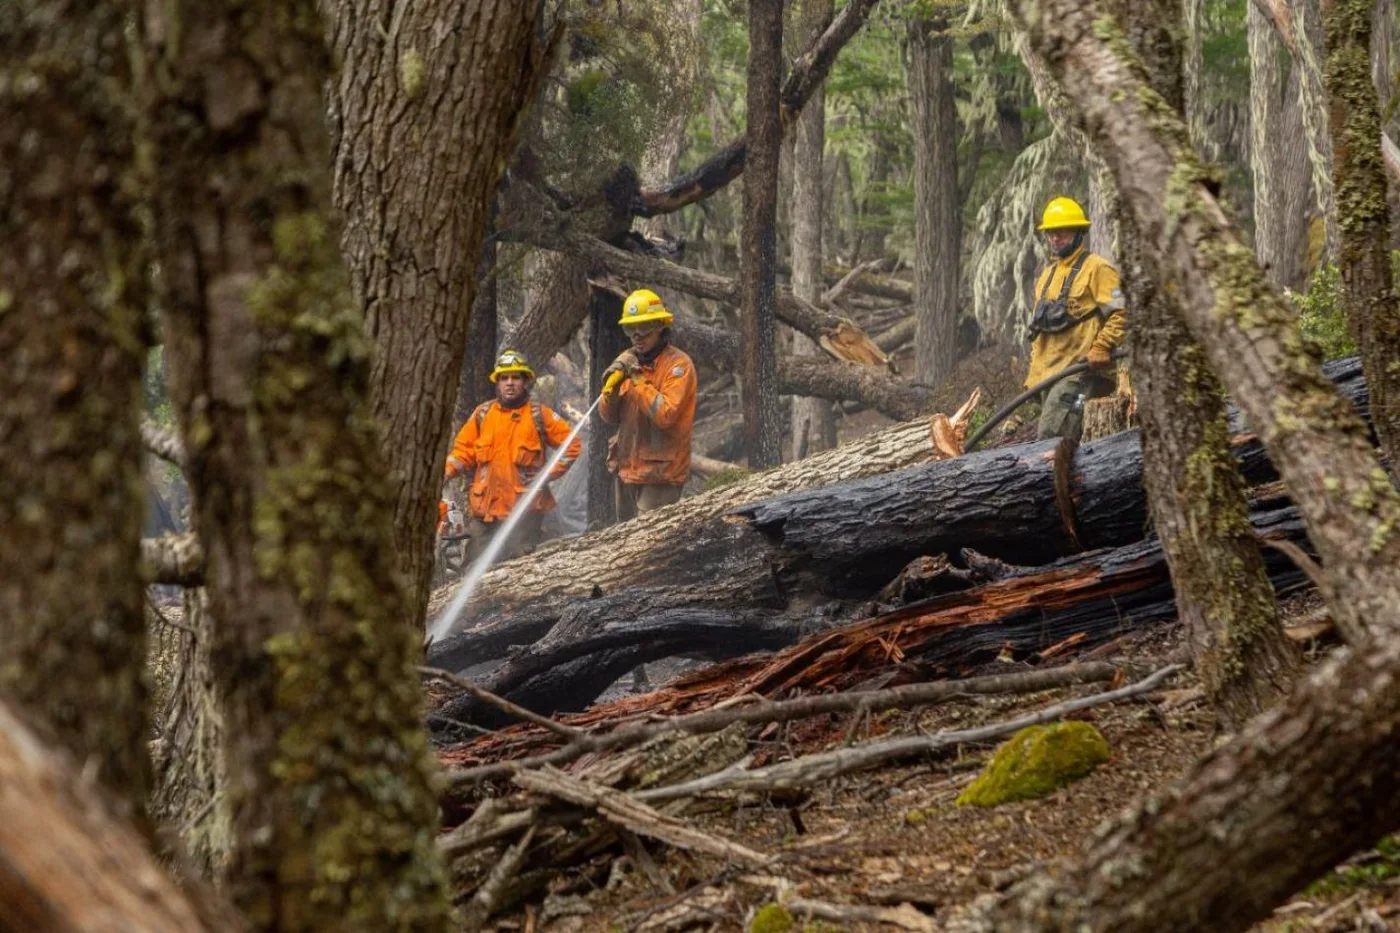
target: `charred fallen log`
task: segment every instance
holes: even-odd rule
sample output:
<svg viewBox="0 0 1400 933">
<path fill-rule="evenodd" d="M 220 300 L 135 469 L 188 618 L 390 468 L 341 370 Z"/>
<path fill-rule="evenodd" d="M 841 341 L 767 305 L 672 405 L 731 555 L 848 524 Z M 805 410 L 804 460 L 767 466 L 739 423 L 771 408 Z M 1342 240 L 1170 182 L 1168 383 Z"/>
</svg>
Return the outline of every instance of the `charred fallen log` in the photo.
<svg viewBox="0 0 1400 933">
<path fill-rule="evenodd" d="M 1058 653 L 1067 645 L 1079 651 L 1175 615 L 1169 569 L 1156 538 L 1116 548 L 1093 550 L 1039 568 L 1005 567 L 1005 578 L 921 601 L 834 629 L 820 618 L 801 623 L 777 613 L 721 618 L 711 610 L 610 622 L 606 608 L 513 655 L 486 686 L 539 712 L 556 713 L 583 709 L 611 682 L 637 663 L 674 653 L 699 652 L 719 657 L 742 654 L 744 645 L 783 649 L 768 657 L 747 657 L 710 667 L 657 692 L 596 708 L 567 722 L 585 726 L 640 713 L 686 714 L 750 693 L 772 699 L 870 685 L 956 676 L 994 658 L 1024 660 Z M 1252 522 L 1262 538 L 1304 544 L 1307 537 L 1295 509 L 1275 498 L 1252 502 Z M 444 704 L 433 723 L 441 738 L 454 734 L 448 719 L 495 726 L 504 722 L 490 710 L 462 697 Z M 1308 584 L 1305 574 L 1272 547 L 1264 554 L 1271 581 L 1280 594 Z M 650 608 L 684 601 L 683 595 L 649 593 Z"/>
</svg>

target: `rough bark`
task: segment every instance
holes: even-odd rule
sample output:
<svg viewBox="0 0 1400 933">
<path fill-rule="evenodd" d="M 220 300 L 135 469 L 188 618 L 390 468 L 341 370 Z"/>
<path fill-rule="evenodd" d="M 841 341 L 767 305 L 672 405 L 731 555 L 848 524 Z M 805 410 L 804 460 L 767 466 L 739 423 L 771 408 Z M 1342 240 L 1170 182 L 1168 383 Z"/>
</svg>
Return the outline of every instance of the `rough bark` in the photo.
<svg viewBox="0 0 1400 933">
<path fill-rule="evenodd" d="M 822 272 L 823 254 L 822 230 L 824 214 L 823 162 L 826 118 L 824 90 L 818 85 L 797 120 L 793 157 L 792 291 L 796 298 L 815 304 L 820 302 L 824 284 Z M 797 394 L 792 401 L 792 458 L 797 459 L 837 446 L 836 421 L 831 401 Z M 809 42 L 820 36 L 833 16 L 832 0 L 801 0 L 798 41 Z M 793 334 L 792 355 L 819 358 L 825 356 L 816 342 L 805 334 Z M 787 392 L 783 385 L 782 361 L 779 360 L 779 392 Z"/>
<path fill-rule="evenodd" d="M 210 606 L 219 620 L 213 650 L 223 710 L 234 843 L 227 890 L 255 930 L 451 930 L 446 876 L 434 843 L 437 812 L 416 672 L 420 634 L 404 622 L 410 601 L 392 555 L 393 491 L 369 400 L 372 348 L 344 277 L 331 210 L 330 150 L 321 91 L 333 73 L 316 6 L 308 0 L 290 8 L 281 3 L 174 4 L 160 9 L 172 18 L 146 22 L 147 55 L 163 76 L 147 114 L 155 133 L 156 231 L 171 391 L 186 443 L 187 473 L 207 553 Z"/>
<path fill-rule="evenodd" d="M 1347 654 L 1328 663 L 1283 705 L 1253 720 L 1237 739 L 1205 756 L 1181 784 L 1144 802 L 1100 837 L 1076 865 L 1039 875 L 1009 892 L 995 909 L 971 922 L 949 925 L 950 931 L 1033 930 L 1089 930 L 1170 933 L 1209 929 L 1223 933 L 1246 930 L 1294 892 L 1354 852 L 1366 848 L 1400 826 L 1400 750 L 1393 739 L 1400 726 L 1400 639 L 1392 636 L 1400 627 L 1393 611 L 1377 620 L 1379 628 L 1391 635 L 1364 651 Z"/>
<path fill-rule="evenodd" d="M 561 253 L 543 253 L 528 279 L 525 311 L 503 342 L 524 354 L 536 368 L 542 366 L 565 344 L 587 316 L 591 299 L 588 278 L 591 264 L 588 259 Z"/>
<path fill-rule="evenodd" d="M 1340 234 L 1339 263 L 1347 305 L 1348 321 L 1362 355 L 1373 402 L 1373 425 L 1394 477 L 1400 466 L 1400 337 L 1400 310 L 1393 287 L 1386 177 L 1380 144 L 1381 126 L 1378 101 L 1370 70 L 1372 3 L 1367 0 L 1324 0 L 1323 8 L 1327 39 L 1327 78 Z"/>
<path fill-rule="evenodd" d="M 590 417 L 587 440 L 586 464 L 588 469 L 588 495 L 587 520 L 590 531 L 605 528 L 617 522 L 614 476 L 607 468 L 608 441 L 617 431 L 616 426 L 605 423 L 596 409 Z M 605 379 L 604 370 L 629 344 L 618 323 L 622 313 L 622 299 L 596 288 L 592 295 L 589 341 L 589 387 L 601 386 Z"/>
<path fill-rule="evenodd" d="M 1306 269 L 1309 207 L 1313 202 L 1306 147 L 1295 144 L 1303 132 L 1298 99 L 1300 65 L 1295 65 L 1287 77 L 1279 65 L 1281 39 L 1257 3 L 1247 9 L 1247 27 L 1250 58 L 1250 165 L 1252 174 L 1255 253 L 1271 284 L 1298 290 L 1306 286 Z"/>
<path fill-rule="evenodd" d="M 741 371 L 745 452 L 750 469 L 765 469 L 781 462 L 781 423 L 777 385 L 776 311 L 775 307 L 777 195 L 782 129 L 779 97 L 782 62 L 783 0 L 751 0 L 749 11 L 749 50 L 747 70 L 746 176 L 743 191 L 743 221 L 740 239 Z"/>
<path fill-rule="evenodd" d="M 667 59 L 674 65 L 660 106 L 666 109 L 660 128 L 649 138 L 641 160 L 640 181 L 643 187 L 649 189 L 662 185 L 676 173 L 686 136 L 686 125 L 691 115 L 695 86 L 703 56 L 701 45 L 701 29 L 704 13 L 704 0 L 685 0 L 666 17 L 663 25 Z M 664 214 L 643 220 L 637 227 L 647 236 L 663 236 L 666 228 Z M 813 40 L 819 37 L 818 33 L 809 37 Z M 813 99 L 821 93 L 819 87 Z"/>
<path fill-rule="evenodd" d="M 935 386 L 950 375 L 956 359 L 961 233 L 962 222 L 958 191 L 957 147 L 960 136 L 953 88 L 953 37 L 943 34 L 947 24 L 942 20 L 914 19 L 908 24 L 910 93 L 913 115 L 914 161 L 914 252 L 915 378 L 922 383 Z"/>
<path fill-rule="evenodd" d="M 1231 455 L 1223 391 L 1171 295 L 1158 289 L 1143 260 L 1144 241 L 1131 215 L 1122 221 L 1125 286 L 1133 318 L 1129 336 L 1133 379 L 1142 424 L 1143 476 L 1154 526 L 1168 557 L 1177 606 L 1200 678 L 1226 729 L 1235 729 L 1288 694 L 1301 669 L 1296 649 L 1283 633 L 1273 592 L 1250 524 L 1245 485 Z M 1182 110 L 1185 102 L 1177 0 L 1140 0 L 1104 4 L 1118 19 L 1144 65 L 1146 76 L 1168 106 Z"/>
<path fill-rule="evenodd" d="M 477 272 L 477 287 L 468 324 L 459 389 L 452 423 L 454 428 L 459 427 L 479 404 L 494 395 L 490 379 L 498 346 L 498 314 L 497 299 L 498 289 L 497 244 L 493 241 L 482 245 Z"/>
<path fill-rule="evenodd" d="M 1290 24 L 1294 39 L 1289 45 L 1298 69 L 1300 113 L 1318 213 L 1324 222 L 1325 240 L 1322 256 L 1335 259 L 1340 241 L 1333 171 L 1333 149 L 1329 131 L 1328 100 L 1321 60 L 1325 51 L 1323 30 L 1320 14 L 1320 0 L 1286 0 L 1291 8 Z"/>
<path fill-rule="evenodd" d="M 0 508 L 0 690 L 29 710 L 80 760 L 93 763 L 97 774 L 135 814 L 142 813 L 148 780 L 146 691 L 141 680 L 147 641 L 138 563 L 142 523 L 140 419 L 143 365 L 147 343 L 144 237 L 135 209 L 141 196 L 130 111 L 131 73 L 122 38 L 126 6 L 77 0 L 25 0 L 0 8 L 0 340 L 0 462 L 4 469 Z"/>
<path fill-rule="evenodd" d="M 123 808 L 89 786 L 78 763 L 47 748 L 10 708 L 0 703 L 0 905 L 0 931 L 7 933 L 94 933 L 111 930 L 139 930 L 148 933 L 198 933 L 205 930 L 241 930 L 239 923 L 197 904 L 170 880 L 148 851 L 142 835 L 118 815 Z"/>
<path fill-rule="evenodd" d="M 1117 176 L 1126 207 L 1144 236 L 1147 267 L 1164 288 L 1178 290 L 1188 327 L 1205 349 L 1210 363 L 1264 440 L 1308 526 L 1310 537 L 1321 556 L 1335 620 L 1349 640 L 1363 641 L 1371 618 L 1382 618 L 1400 594 L 1400 498 L 1378 461 L 1364 425 L 1330 387 L 1313 349 L 1300 339 L 1294 311 L 1267 284 L 1217 201 L 1217 182 L 1195 155 L 1179 117 L 1148 86 L 1118 30 L 1096 4 L 1077 8 L 1067 0 L 1048 0 L 1035 9 L 1023 5 L 1017 13 L 1082 111 L 1086 126 Z"/>
<path fill-rule="evenodd" d="M 374 411 L 384 428 L 383 450 L 395 486 L 394 549 L 409 585 L 406 618 L 419 626 L 434 561 L 433 529 L 470 308 L 475 294 L 479 252 L 497 182 L 543 70 L 554 28 L 541 3 L 492 0 L 467 5 L 437 2 L 404 5 L 385 0 L 352 0 L 327 5 L 332 49 L 344 66 L 330 91 L 334 148 L 334 198 L 344 217 L 342 244 L 355 296 L 364 307 L 366 328 L 375 344 L 370 387 Z"/>
</svg>

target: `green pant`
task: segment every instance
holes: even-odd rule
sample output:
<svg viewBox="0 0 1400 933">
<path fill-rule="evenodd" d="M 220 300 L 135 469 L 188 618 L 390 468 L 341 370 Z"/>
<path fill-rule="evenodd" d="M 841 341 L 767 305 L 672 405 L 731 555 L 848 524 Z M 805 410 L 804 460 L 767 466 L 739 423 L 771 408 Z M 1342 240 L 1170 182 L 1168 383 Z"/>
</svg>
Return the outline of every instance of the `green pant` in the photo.
<svg viewBox="0 0 1400 933">
<path fill-rule="evenodd" d="M 627 521 L 638 515 L 680 501 L 683 487 L 663 484 L 628 484 L 615 479 L 615 498 L 618 522 Z"/>
<path fill-rule="evenodd" d="M 1037 439 L 1063 437 L 1078 441 L 1082 430 L 1084 403 L 1090 399 L 1110 395 L 1114 389 L 1114 381 L 1107 377 L 1093 372 L 1085 372 L 1061 380 L 1046 391 L 1038 424 Z"/>
<path fill-rule="evenodd" d="M 509 560 L 538 545 L 541 539 L 544 513 L 531 510 L 522 516 L 510 535 L 510 540 L 505 544 L 496 562 Z M 485 523 L 472 516 L 469 525 L 470 538 L 468 552 L 468 562 L 475 562 L 499 532 L 503 522 L 495 522 Z"/>
</svg>

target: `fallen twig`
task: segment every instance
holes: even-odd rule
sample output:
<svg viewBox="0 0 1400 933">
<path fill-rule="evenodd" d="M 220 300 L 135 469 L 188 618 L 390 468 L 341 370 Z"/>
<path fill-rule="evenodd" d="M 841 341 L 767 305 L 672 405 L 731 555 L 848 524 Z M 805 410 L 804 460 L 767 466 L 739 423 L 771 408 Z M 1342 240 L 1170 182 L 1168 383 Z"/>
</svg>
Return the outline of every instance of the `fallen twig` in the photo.
<svg viewBox="0 0 1400 933">
<path fill-rule="evenodd" d="M 659 802 L 721 790 L 771 790 L 803 787 L 896 760 L 934 751 L 961 743 L 983 741 L 1009 734 L 1027 726 L 1054 720 L 1070 713 L 1132 697 L 1150 691 L 1171 675 L 1183 669 L 1182 665 L 1171 665 L 1132 685 L 1054 705 L 1016 719 L 965 730 L 958 730 L 861 744 L 831 752 L 805 756 L 751 771 L 728 770 L 679 784 L 650 789 L 633 795 L 638 801 Z"/>
<path fill-rule="evenodd" d="M 492 869 L 463 912 L 463 929 L 472 933 L 481 929 L 497 907 L 509 881 L 515 876 L 524 860 L 525 855 L 533 839 L 536 827 L 530 824 L 516 844 L 509 848 Z"/>
<path fill-rule="evenodd" d="M 769 860 L 767 856 L 736 843 L 704 833 L 672 817 L 663 814 L 637 800 L 635 796 L 584 781 L 566 774 L 556 768 L 547 767 L 537 770 L 521 770 L 513 777 L 513 781 L 524 789 L 556 798 L 595 810 L 599 816 L 611 823 L 676 847 L 705 853 L 739 863 L 757 866 L 766 864 Z"/>
<path fill-rule="evenodd" d="M 572 762 L 587 753 L 635 746 L 667 732 L 707 733 L 719 731 L 735 723 L 780 722 L 836 712 L 877 712 L 897 708 L 911 709 L 957 696 L 1035 692 L 1073 684 L 1110 681 L 1121 668 L 1111 663 L 1099 662 L 1064 666 L 1013 674 L 905 685 L 884 690 L 813 696 L 778 702 L 762 701 L 743 707 L 711 710 L 622 728 L 608 734 L 592 735 L 582 733 L 569 745 L 549 753 L 496 764 L 451 771 L 446 776 L 450 788 L 460 788 L 510 776 L 518 770 Z"/>
<path fill-rule="evenodd" d="M 785 906 L 792 912 L 822 919 L 848 923 L 863 923 L 876 922 L 916 931 L 934 931 L 938 929 L 932 919 L 907 903 L 894 907 L 840 905 L 797 897 L 792 897 L 785 902 Z"/>
<path fill-rule="evenodd" d="M 457 687 L 479 701 L 490 705 L 514 717 L 534 724 L 572 740 L 587 736 L 582 730 L 559 722 L 549 717 L 536 713 L 482 688 L 475 684 L 449 671 L 427 667 L 420 667 L 420 672 L 427 676 L 439 678 Z"/>
</svg>

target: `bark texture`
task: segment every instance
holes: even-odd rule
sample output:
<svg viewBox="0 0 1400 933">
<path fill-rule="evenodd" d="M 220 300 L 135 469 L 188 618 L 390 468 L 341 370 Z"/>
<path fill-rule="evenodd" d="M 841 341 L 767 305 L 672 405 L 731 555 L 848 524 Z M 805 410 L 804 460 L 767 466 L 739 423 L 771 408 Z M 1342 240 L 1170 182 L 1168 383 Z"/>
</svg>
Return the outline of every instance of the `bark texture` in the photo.
<svg viewBox="0 0 1400 933">
<path fill-rule="evenodd" d="M 138 560 L 142 524 L 140 419 L 143 365 L 147 343 L 144 235 L 134 211 L 140 198 L 130 111 L 131 77 L 122 32 L 126 6 L 80 0 L 25 0 L 0 7 L 0 288 L 0 528 L 0 690 L 36 715 L 75 756 L 95 766 L 98 775 L 136 813 L 142 813 L 148 781 L 146 692 L 142 682 L 146 638 Z"/>
<path fill-rule="evenodd" d="M 543 3 L 490 0 L 469 4 L 438 2 L 403 4 L 382 0 L 351 0 L 327 5 L 332 49 L 344 66 L 330 89 L 334 153 L 334 199 L 344 218 L 341 240 L 355 295 L 364 308 L 366 329 L 375 345 L 370 386 L 373 409 L 384 429 L 383 451 L 395 484 L 394 549 L 409 585 L 406 617 L 419 625 L 432 570 L 435 516 L 469 313 L 475 293 L 479 252 L 498 180 L 540 78 L 552 39 Z"/>
<path fill-rule="evenodd" d="M 1150 88 L 1121 31 L 1096 3 L 1077 8 L 1070 0 L 1050 0 L 1033 9 L 1028 3 L 1017 10 L 1036 44 L 1081 109 L 1088 129 L 1117 176 L 1125 205 L 1143 235 L 1148 269 L 1164 288 L 1178 290 L 1187 326 L 1205 349 L 1210 363 L 1264 440 L 1307 524 L 1310 536 L 1322 559 L 1335 621 L 1350 641 L 1363 641 L 1372 619 L 1384 618 L 1400 595 L 1400 498 L 1379 463 L 1360 419 L 1332 390 L 1312 349 L 1301 340 L 1293 310 L 1269 287 L 1217 201 L 1218 182 L 1196 157 L 1179 116 Z"/>
<path fill-rule="evenodd" d="M 1122 222 L 1125 286 L 1133 319 L 1129 336 L 1133 377 L 1142 424 L 1143 476 L 1154 526 L 1169 561 L 1180 620 L 1185 624 L 1194 662 L 1205 689 L 1226 727 L 1233 730 L 1286 695 L 1300 672 L 1300 659 L 1279 622 L 1276 600 L 1250 523 L 1245 486 L 1232 455 L 1222 388 L 1171 295 L 1158 289 L 1144 262 L 1144 241 L 1132 216 Z M 1104 6 L 1114 13 L 1139 56 L 1151 85 L 1168 106 L 1181 110 L 1185 104 L 1178 0 L 1111 0 Z"/>
<path fill-rule="evenodd" d="M 749 11 L 749 53 L 747 71 L 747 140 L 746 175 L 743 193 L 743 222 L 740 239 L 741 261 L 740 277 L 742 329 L 741 368 L 745 452 L 750 469 L 765 469 L 781 462 L 781 423 L 777 392 L 776 293 L 777 192 L 782 134 L 780 95 L 783 13 L 781 0 L 751 0 Z"/>
<path fill-rule="evenodd" d="M 171 881 L 146 848 L 142 835 L 117 816 L 105 795 L 88 786 L 75 762 L 46 748 L 10 707 L 0 704 L 0 905 L 0 930 L 4 933 L 97 933 L 114 930 L 139 930 L 145 933 L 193 933 L 241 930 L 241 925 L 199 907 Z"/>
<path fill-rule="evenodd" d="M 915 377 L 918 381 L 935 386 L 950 374 L 956 359 L 960 254 L 962 220 L 958 192 L 957 148 L 959 132 L 953 85 L 953 37 L 943 34 L 947 24 L 941 20 L 915 19 L 908 25 L 910 90 L 913 114 L 914 162 L 914 250 Z"/>
<path fill-rule="evenodd" d="M 467 330 L 459 390 L 452 424 L 454 429 L 460 426 L 477 406 L 495 395 L 490 378 L 498 346 L 498 290 L 497 243 L 491 242 L 483 245 L 478 263 L 477 286 Z"/>
<path fill-rule="evenodd" d="M 344 276 L 331 215 L 330 151 L 321 92 L 333 70 L 315 4 L 311 3 L 177 4 L 166 8 L 173 19 L 147 22 L 148 54 L 163 76 L 149 116 L 156 133 L 157 229 L 171 390 L 186 442 L 187 473 L 207 554 L 209 595 L 218 625 L 212 649 L 224 715 L 230 805 L 235 836 L 227 890 L 255 930 L 444 931 L 452 928 L 445 873 L 434 844 L 437 811 L 418 683 L 419 633 L 403 622 L 410 602 L 392 556 L 393 491 L 369 400 L 371 346 Z"/>
<path fill-rule="evenodd" d="M 818 86 L 797 119 L 793 152 L 792 239 L 792 289 L 795 297 L 815 304 L 820 301 L 823 288 L 823 252 L 825 109 L 824 89 Z M 792 400 L 792 459 L 798 459 L 836 446 L 836 422 L 831 401 L 799 395 Z M 809 43 L 819 37 L 831 20 L 833 8 L 832 0 L 801 0 L 798 41 Z M 816 342 L 805 334 L 794 333 L 792 347 L 794 356 L 820 357 L 825 356 Z M 782 375 L 780 370 L 779 379 L 781 392 Z"/>
<path fill-rule="evenodd" d="M 608 440 L 616 434 L 617 427 L 605 422 L 596 410 L 590 416 L 587 439 L 586 463 L 588 470 L 588 496 L 587 519 L 590 530 L 604 528 L 618 522 L 614 487 L 615 477 L 607 468 Z M 600 386 L 605 381 L 604 370 L 630 344 L 618 324 L 622 314 L 622 298 L 594 288 L 591 303 L 589 341 L 589 387 Z"/>
<path fill-rule="evenodd" d="M 1381 123 L 1370 59 L 1372 4 L 1369 0 L 1324 0 L 1324 14 L 1328 47 L 1327 78 L 1340 234 L 1339 264 L 1346 296 L 1348 321 L 1360 348 L 1371 391 L 1374 428 L 1394 476 L 1400 467 L 1400 352 L 1400 310 L 1393 287 L 1389 234 L 1390 222 L 1386 180 L 1380 143 Z"/>
</svg>

